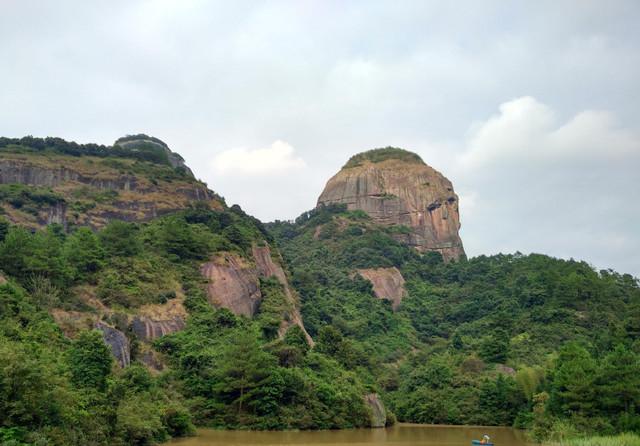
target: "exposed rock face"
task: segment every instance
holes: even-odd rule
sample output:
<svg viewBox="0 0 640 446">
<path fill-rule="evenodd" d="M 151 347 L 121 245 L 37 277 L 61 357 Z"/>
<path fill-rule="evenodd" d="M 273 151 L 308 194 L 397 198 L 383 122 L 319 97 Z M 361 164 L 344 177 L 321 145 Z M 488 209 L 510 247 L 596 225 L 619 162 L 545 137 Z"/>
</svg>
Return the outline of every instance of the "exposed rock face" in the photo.
<svg viewBox="0 0 640 446">
<path fill-rule="evenodd" d="M 130 365 L 130 345 L 128 340 L 124 333 L 112 327 L 101 322 L 96 322 L 96 328 L 102 332 L 105 343 L 109 345 L 114 356 L 122 368 Z"/>
<path fill-rule="evenodd" d="M 17 184 L 48 188 L 59 197 L 57 203 L 41 204 L 39 215 L 35 216 L 14 208 L 8 204 L 3 205 L 7 218 L 15 223 L 33 227 L 40 227 L 51 223 L 85 225 L 96 228 L 105 225 L 110 219 L 119 219 L 127 221 L 144 221 L 186 208 L 195 201 L 205 201 L 213 208 L 221 208 L 218 197 L 203 184 L 191 178 L 182 176 L 171 181 L 157 180 L 141 174 L 132 174 L 125 171 L 135 161 L 131 160 L 117 161 L 125 167 L 109 164 L 109 160 L 101 158 L 35 154 L 3 153 L 0 159 L 0 184 Z"/>
<path fill-rule="evenodd" d="M 386 423 L 386 410 L 382 402 L 377 394 L 373 393 L 364 396 L 365 402 L 371 410 L 371 427 L 378 428 L 385 427 Z"/>
<path fill-rule="evenodd" d="M 261 277 L 276 277 L 284 287 L 285 295 L 290 305 L 291 311 L 283 319 L 278 333 L 282 337 L 291 326 L 296 325 L 300 327 L 304 334 L 309 345 L 313 346 L 314 342 L 305 329 L 299 309 L 299 303 L 289 284 L 285 273 L 279 263 L 274 262 L 270 248 L 266 245 L 261 247 L 254 245 L 252 250 L 257 269 Z"/>
<path fill-rule="evenodd" d="M 150 341 L 162 336 L 176 332 L 184 328 L 185 324 L 183 319 L 158 320 L 153 320 L 144 316 L 135 317 L 132 322 L 132 329 L 138 339 Z"/>
<path fill-rule="evenodd" d="M 187 313 L 183 303 L 184 297 L 181 292 L 180 297 L 170 300 L 164 304 L 147 305 L 140 308 L 137 316 L 133 317 L 131 324 L 131 329 L 138 339 L 145 341 L 152 341 L 160 337 L 184 329 Z"/>
<path fill-rule="evenodd" d="M 402 300 L 406 295 L 406 291 L 404 287 L 405 281 L 400 271 L 394 267 L 389 268 L 358 269 L 358 272 L 362 277 L 372 282 L 374 294 L 379 298 L 392 301 L 392 307 L 395 311 L 399 306 Z"/>
<path fill-rule="evenodd" d="M 223 253 L 201 267 L 201 274 L 209 280 L 207 288 L 207 294 L 210 302 L 216 306 L 227 308 L 236 314 L 250 317 L 254 315 L 258 308 L 261 297 L 257 270 L 236 254 L 230 253 Z"/>
<path fill-rule="evenodd" d="M 210 303 L 218 307 L 227 308 L 235 314 L 252 317 L 258 310 L 262 297 L 259 285 L 259 278 L 275 277 L 283 286 L 290 310 L 283 317 L 279 331 L 280 337 L 284 335 L 291 326 L 297 325 L 302 329 L 309 344 L 313 346 L 313 341 L 304 328 L 297 298 L 289 284 L 285 272 L 278 262 L 274 262 L 269 245 L 261 246 L 254 245 L 252 250 L 254 265 L 236 254 L 230 253 L 223 253 L 201 266 L 201 274 L 208 279 L 207 293 Z"/>
<path fill-rule="evenodd" d="M 121 174 L 116 178 L 100 178 L 100 176 L 87 176 L 80 172 L 68 167 L 61 166 L 46 166 L 32 161 L 37 160 L 36 154 L 30 159 L 19 158 L 11 159 L 0 159 L 0 184 L 9 184 L 13 183 L 54 188 L 70 181 L 76 182 L 95 187 L 99 189 L 136 190 L 137 186 L 136 177 L 131 175 Z"/>
<path fill-rule="evenodd" d="M 464 255 L 463 245 L 458 233 L 460 225 L 458 202 L 458 197 L 454 192 L 451 182 L 440 173 L 423 162 L 417 155 L 401 150 L 398 156 L 377 157 L 376 154 L 388 149 L 378 149 L 355 156 L 334 176 L 330 179 L 318 200 L 318 206 L 338 203 L 347 205 L 348 210 L 363 210 L 379 224 L 407 226 L 408 230 L 406 234 L 398 234 L 397 239 L 414 247 L 420 251 L 435 251 L 441 253 L 445 261 L 459 258 Z"/>
</svg>

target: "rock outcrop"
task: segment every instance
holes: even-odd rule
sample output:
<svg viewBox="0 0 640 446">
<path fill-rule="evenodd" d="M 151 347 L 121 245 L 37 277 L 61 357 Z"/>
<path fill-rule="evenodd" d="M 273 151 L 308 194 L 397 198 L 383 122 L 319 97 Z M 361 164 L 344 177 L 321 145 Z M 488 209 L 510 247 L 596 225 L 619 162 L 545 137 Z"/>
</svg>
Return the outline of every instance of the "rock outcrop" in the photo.
<svg viewBox="0 0 640 446">
<path fill-rule="evenodd" d="M 137 315 L 131 319 L 130 328 L 138 339 L 149 342 L 165 335 L 170 334 L 183 329 L 186 324 L 187 312 L 184 306 L 184 295 L 182 290 L 178 290 L 177 297 L 169 300 L 163 304 L 151 304 L 143 306 L 138 310 Z"/>
<path fill-rule="evenodd" d="M 400 241 L 414 247 L 421 252 L 434 251 L 441 253 L 445 261 L 457 259 L 464 255 L 463 245 L 458 233 L 460 225 L 458 198 L 450 181 L 437 171 L 423 162 L 418 155 L 399 149 L 387 148 L 369 151 L 355 156 L 335 175 L 330 179 L 318 200 L 318 206 L 334 204 L 346 204 L 349 210 L 363 210 L 376 222 L 380 224 L 400 227 L 395 236 Z"/>
<path fill-rule="evenodd" d="M 283 285 L 285 296 L 291 309 L 288 313 L 284 315 L 278 334 L 282 337 L 291 326 L 297 325 L 303 332 L 309 345 L 313 346 L 314 342 L 305 329 L 299 309 L 299 303 L 297 298 L 288 282 L 286 275 L 281 265 L 273 260 L 271 251 L 268 245 L 262 246 L 253 245 L 252 253 L 260 276 L 265 278 L 274 277 Z"/>
<path fill-rule="evenodd" d="M 149 172 L 134 167 L 135 161 L 128 159 L 115 161 L 107 158 L 79 157 L 55 154 L 32 153 L 26 154 L 6 152 L 0 158 L 0 184 L 15 184 L 35 187 L 49 191 L 49 200 L 37 204 L 37 216 L 9 203 L 0 203 L 8 219 L 14 223 L 35 228 L 53 223 L 81 225 L 99 228 L 113 218 L 128 221 L 144 221 L 187 208 L 195 201 L 203 201 L 213 208 L 221 209 L 222 205 L 219 198 L 202 183 L 188 176 L 172 172 L 170 167 L 161 165 L 149 167 Z M 155 177 L 167 174 L 167 180 Z"/>
<path fill-rule="evenodd" d="M 131 347 L 128 335 L 133 339 L 140 341 L 138 345 L 138 355 L 135 359 L 140 359 L 152 369 L 160 370 L 164 367 L 161 355 L 153 351 L 151 345 L 152 341 L 162 336 L 176 332 L 184 328 L 186 323 L 187 313 L 184 307 L 184 295 L 181 289 L 176 290 L 177 297 L 162 304 L 149 304 L 138 308 L 135 315 L 114 311 L 92 295 L 89 289 L 85 289 L 81 297 L 82 302 L 93 310 L 91 312 L 71 311 L 55 308 L 50 310 L 50 314 L 67 337 L 74 338 L 83 330 L 98 329 L 103 333 L 103 338 L 120 366 L 125 367 L 131 363 Z"/>
<path fill-rule="evenodd" d="M 130 363 L 130 345 L 129 341 L 124 333 L 108 325 L 101 322 L 97 322 L 95 328 L 99 330 L 103 333 L 103 338 L 106 344 L 110 346 L 113 355 L 116 359 L 121 367 L 127 367 Z"/>
<path fill-rule="evenodd" d="M 221 253 L 201 267 L 201 274 L 208 280 L 207 295 L 210 303 L 217 307 L 227 308 L 235 314 L 251 317 L 257 312 L 261 297 L 257 270 L 244 259 L 235 253 Z"/>
<path fill-rule="evenodd" d="M 207 295 L 210 303 L 217 307 L 227 308 L 235 314 L 250 317 L 254 316 L 258 310 L 262 297 L 259 279 L 264 278 L 274 277 L 283 285 L 285 296 L 289 304 L 289 311 L 283 317 L 278 335 L 283 336 L 291 326 L 298 325 L 302 330 L 310 345 L 313 345 L 313 341 L 304 328 L 297 298 L 289 284 L 285 273 L 280 264 L 273 259 L 269 245 L 260 246 L 254 245 L 252 249 L 253 264 L 234 253 L 220 253 L 214 258 L 201 266 L 201 274 L 208 280 L 207 289 Z"/>
<path fill-rule="evenodd" d="M 157 138 L 142 134 L 141 134 L 122 137 L 115 141 L 114 146 L 119 146 L 136 151 L 142 151 L 152 149 L 157 149 L 165 154 L 169 163 L 172 167 L 184 169 L 185 172 L 192 177 L 194 176 L 190 168 L 185 163 L 181 155 L 170 150 L 167 144 Z"/>
<path fill-rule="evenodd" d="M 370 426 L 374 428 L 378 428 L 385 427 L 386 423 L 386 410 L 382 402 L 379 397 L 376 393 L 372 393 L 364 396 L 365 402 L 371 411 L 371 422 Z"/>
<path fill-rule="evenodd" d="M 375 295 L 380 299 L 385 299 L 392 302 L 392 307 L 395 311 L 399 307 L 402 300 L 406 295 L 406 291 L 404 286 L 405 281 L 400 271 L 395 267 L 389 268 L 382 268 L 360 269 L 356 271 L 364 278 L 372 283 Z"/>
</svg>

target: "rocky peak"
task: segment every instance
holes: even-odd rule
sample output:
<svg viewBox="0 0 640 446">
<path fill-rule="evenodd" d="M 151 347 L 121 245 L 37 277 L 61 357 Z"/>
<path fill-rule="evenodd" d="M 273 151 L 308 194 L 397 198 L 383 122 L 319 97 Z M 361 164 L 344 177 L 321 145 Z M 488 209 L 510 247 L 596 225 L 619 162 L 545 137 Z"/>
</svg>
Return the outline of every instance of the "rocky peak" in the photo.
<svg viewBox="0 0 640 446">
<path fill-rule="evenodd" d="M 404 242 L 422 252 L 433 251 L 441 253 L 445 261 L 459 258 L 464 255 L 463 245 L 458 233 L 460 226 L 458 198 L 453 189 L 452 183 L 440 173 L 428 165 L 416 154 L 402 149 L 387 147 L 357 154 L 351 158 L 340 171 L 329 180 L 318 200 L 318 206 L 333 204 L 346 204 L 349 210 L 362 210 L 369 214 L 375 222 L 385 225 L 402 227 L 396 234 L 398 240 Z"/>
<path fill-rule="evenodd" d="M 184 169 L 186 173 L 192 177 L 194 176 L 190 168 L 185 163 L 181 155 L 170 150 L 167 144 L 157 138 L 143 134 L 138 134 L 136 135 L 129 135 L 119 138 L 114 142 L 114 146 L 118 146 L 135 151 L 158 151 L 163 157 L 166 156 L 166 160 L 172 167 Z"/>
</svg>

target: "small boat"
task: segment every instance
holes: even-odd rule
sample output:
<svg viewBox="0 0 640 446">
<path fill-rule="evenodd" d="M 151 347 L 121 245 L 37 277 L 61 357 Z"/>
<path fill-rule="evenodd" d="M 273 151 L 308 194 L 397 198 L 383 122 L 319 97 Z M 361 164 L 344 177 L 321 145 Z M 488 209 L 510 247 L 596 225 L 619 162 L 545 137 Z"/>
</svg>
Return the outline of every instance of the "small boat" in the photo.
<svg viewBox="0 0 640 446">
<path fill-rule="evenodd" d="M 494 446 L 494 443 L 490 442 L 484 442 L 484 443 L 480 440 L 472 440 L 472 445 L 477 446 L 475 445 L 490 446 Z"/>
</svg>

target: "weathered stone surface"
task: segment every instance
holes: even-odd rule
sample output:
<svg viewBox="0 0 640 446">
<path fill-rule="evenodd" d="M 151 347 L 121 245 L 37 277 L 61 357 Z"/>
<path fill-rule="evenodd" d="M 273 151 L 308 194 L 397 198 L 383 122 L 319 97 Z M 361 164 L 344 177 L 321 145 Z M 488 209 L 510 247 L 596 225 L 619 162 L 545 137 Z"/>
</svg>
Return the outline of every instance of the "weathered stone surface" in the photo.
<svg viewBox="0 0 640 446">
<path fill-rule="evenodd" d="M 105 343 L 110 346 L 112 353 L 121 367 L 127 367 L 130 363 L 130 345 L 128 340 L 124 333 L 102 322 L 98 321 L 95 326 L 98 330 L 102 331 Z"/>
<path fill-rule="evenodd" d="M 145 341 L 152 341 L 157 338 L 184 329 L 187 313 L 183 305 L 184 297 L 181 290 L 178 295 L 180 296 L 170 300 L 163 304 L 157 304 L 145 305 L 138 310 L 138 314 L 132 319 L 131 328 L 138 339 Z"/>
<path fill-rule="evenodd" d="M 185 325 L 184 320 L 176 318 L 177 319 L 163 320 L 154 320 L 144 316 L 137 316 L 133 318 L 131 327 L 137 338 L 147 341 L 150 341 L 162 336 L 176 332 L 184 328 Z"/>
<path fill-rule="evenodd" d="M 254 315 L 258 308 L 261 297 L 257 270 L 236 254 L 230 253 L 223 253 L 201 266 L 201 274 L 208 279 L 207 292 L 210 303 L 218 307 L 224 307 L 236 314 L 250 317 Z"/>
<path fill-rule="evenodd" d="M 221 206 L 216 195 L 203 184 L 190 178 L 184 178 L 170 182 L 152 180 L 142 175 L 131 175 L 107 164 L 102 159 L 56 155 L 52 160 L 41 154 L 32 154 L 28 156 L 12 153 L 5 153 L 0 159 L 0 184 L 21 184 L 31 186 L 50 188 L 62 200 L 54 204 L 41 204 L 39 215 L 35 216 L 27 214 L 9 205 L 4 205 L 8 219 L 15 223 L 32 227 L 39 227 L 53 223 L 91 226 L 95 228 L 101 227 L 113 219 L 129 221 L 144 221 L 186 208 L 195 201 L 206 201 L 213 209 Z M 81 212 L 76 211 L 81 206 L 86 196 L 104 194 L 105 191 L 113 191 L 113 197 L 97 202 L 90 198 L 84 203 L 89 205 Z M 70 206 L 78 201 L 80 206 Z"/>
<path fill-rule="evenodd" d="M 294 325 L 299 326 L 302 330 L 309 345 L 313 346 L 314 342 L 305 329 L 299 309 L 299 301 L 289 284 L 285 272 L 279 263 L 274 262 L 271 251 L 268 245 L 262 246 L 254 245 L 252 251 L 253 255 L 260 277 L 276 277 L 284 287 L 285 295 L 290 305 L 291 309 L 290 313 L 284 316 L 279 329 L 279 334 L 282 338 L 288 329 Z"/>
<path fill-rule="evenodd" d="M 385 427 L 386 423 L 386 410 L 382 402 L 379 397 L 376 393 L 372 393 L 364 396 L 365 403 L 367 404 L 371 411 L 371 427 L 378 428 Z"/>
<path fill-rule="evenodd" d="M 262 297 L 259 285 L 259 278 L 275 277 L 282 285 L 289 305 L 279 328 L 279 335 L 283 336 L 291 326 L 297 325 L 302 329 L 309 344 L 313 346 L 313 341 L 304 327 L 297 297 L 290 286 L 285 273 L 279 262 L 274 261 L 269 245 L 260 246 L 254 245 L 252 249 L 252 253 L 255 264 L 250 263 L 236 254 L 232 253 L 220 253 L 210 261 L 201 266 L 201 274 L 208 279 L 207 294 L 210 303 L 218 307 L 227 308 L 235 314 L 253 317 L 258 310 Z"/>
<path fill-rule="evenodd" d="M 371 282 L 373 286 L 373 291 L 378 298 L 392 301 L 392 307 L 395 311 L 399 306 L 402 300 L 406 295 L 406 291 L 404 286 L 405 281 L 400 271 L 395 267 L 389 268 L 381 268 L 361 269 L 357 270 L 360 275 Z"/>
<path fill-rule="evenodd" d="M 362 210 L 369 214 L 379 224 L 405 226 L 410 230 L 405 234 L 398 234 L 397 239 L 421 251 L 435 251 L 441 253 L 445 261 L 459 258 L 464 255 L 463 245 L 458 233 L 460 222 L 457 196 L 450 181 L 437 171 L 420 160 L 411 162 L 401 159 L 390 158 L 380 162 L 364 160 L 353 166 L 345 167 L 329 180 L 318 200 L 318 206 L 337 203 L 346 204 L 349 210 Z"/>
<path fill-rule="evenodd" d="M 136 190 L 137 186 L 137 180 L 135 176 L 125 174 L 120 175 L 116 178 L 102 178 L 98 175 L 94 176 L 89 176 L 67 167 L 61 166 L 44 166 L 33 163 L 25 159 L 0 159 L 0 184 L 11 184 L 13 183 L 54 188 L 68 182 L 76 182 L 102 189 L 124 190 L 127 191 Z"/>
</svg>

